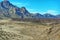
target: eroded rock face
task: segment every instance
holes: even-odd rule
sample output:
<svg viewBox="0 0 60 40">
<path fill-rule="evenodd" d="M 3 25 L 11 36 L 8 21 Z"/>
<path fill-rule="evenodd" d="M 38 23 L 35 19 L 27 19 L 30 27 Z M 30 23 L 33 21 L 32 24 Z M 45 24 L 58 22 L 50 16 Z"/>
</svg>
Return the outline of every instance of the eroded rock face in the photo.
<svg viewBox="0 0 60 40">
<path fill-rule="evenodd" d="M 60 24 L 53 26 L 54 25 L 48 26 L 46 26 L 33 23 L 27 22 L 23 22 L 15 21 L 11 21 L 6 23 L 4 22 L 5 23 L 0 23 L 0 40 L 60 40 Z"/>
</svg>

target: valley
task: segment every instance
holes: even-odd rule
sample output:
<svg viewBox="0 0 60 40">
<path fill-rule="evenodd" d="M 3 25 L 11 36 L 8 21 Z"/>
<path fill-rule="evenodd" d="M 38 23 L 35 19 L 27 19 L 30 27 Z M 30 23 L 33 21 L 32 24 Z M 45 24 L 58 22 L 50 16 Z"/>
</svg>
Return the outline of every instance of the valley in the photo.
<svg viewBox="0 0 60 40">
<path fill-rule="evenodd" d="M 28 11 L 25 7 L 18 7 L 15 5 L 12 4 L 9 0 L 4 0 L 0 2 L 0 40 L 60 40 L 60 14 L 57 15 L 51 15 L 57 12 L 58 13 L 57 11 L 55 12 L 54 10 L 52 13 L 50 11 L 52 10 L 49 11 L 49 12 L 46 13 L 46 12 L 44 12 L 44 14 L 42 15 L 42 13 L 40 14 L 40 13 L 32 13 Z M 45 6 L 44 6 L 44 9 L 45 9 Z M 35 11 L 37 10 L 34 9 Z M 40 2 L 38 2 L 39 4 Z M 30 7 L 31 5 L 29 6 Z M 50 5 L 49 8 L 50 8 Z M 41 10 L 41 9 L 38 9 Z M 46 2 L 46 3 L 48 3 Z M 15 1 L 14 1 L 15 2 Z M 19 2 L 20 3 L 20 2 Z M 31 3 L 31 2 L 30 3 Z M 41 2 L 42 3 L 42 2 Z M 23 4 L 24 5 L 24 4 Z M 35 4 L 36 5 L 36 4 Z M 32 6 L 33 6 L 33 5 Z M 51 6 L 52 6 L 52 5 Z M 40 6 L 41 7 L 41 6 Z M 57 6 L 58 7 L 58 6 Z M 37 7 L 36 7 L 37 8 Z M 42 8 L 43 9 L 43 8 Z M 47 8 L 46 9 L 47 9 Z M 43 11 L 43 10 L 42 10 Z M 45 10 L 44 10 L 45 11 Z M 50 13 L 49 13 L 50 12 Z"/>
<path fill-rule="evenodd" d="M 7 20 L 3 20 L 3 22 L 0 21 L 0 40 L 60 40 L 60 24 L 59 24 L 53 25 L 55 24 L 51 25 L 44 25 L 30 22 L 25 22 L 19 21 Z"/>
</svg>

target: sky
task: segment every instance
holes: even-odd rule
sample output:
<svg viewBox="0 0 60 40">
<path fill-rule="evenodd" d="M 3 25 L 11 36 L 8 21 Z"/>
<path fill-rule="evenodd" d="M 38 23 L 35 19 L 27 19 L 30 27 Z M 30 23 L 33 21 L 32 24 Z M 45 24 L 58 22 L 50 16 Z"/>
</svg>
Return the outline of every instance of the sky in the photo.
<svg viewBox="0 0 60 40">
<path fill-rule="evenodd" d="M 11 4 L 12 3 L 14 5 L 15 5 L 21 8 L 21 7 L 25 7 L 30 13 L 38 13 L 42 14 L 49 13 L 55 15 L 60 14 L 60 0 L 9 0 Z M 1 3 L 2 0 L 0 0 Z"/>
</svg>

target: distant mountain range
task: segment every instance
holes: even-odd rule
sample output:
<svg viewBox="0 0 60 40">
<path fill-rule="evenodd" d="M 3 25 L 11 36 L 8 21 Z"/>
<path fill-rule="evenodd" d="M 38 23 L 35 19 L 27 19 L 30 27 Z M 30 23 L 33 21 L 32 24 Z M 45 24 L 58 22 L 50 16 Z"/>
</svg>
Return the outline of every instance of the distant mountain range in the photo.
<svg viewBox="0 0 60 40">
<path fill-rule="evenodd" d="M 11 19 L 16 18 L 21 18 L 19 19 L 29 18 L 39 18 L 37 19 L 44 18 L 60 18 L 60 15 L 54 15 L 47 13 L 43 15 L 42 15 L 39 13 L 31 14 L 33 13 L 28 12 L 26 8 L 24 7 L 22 7 L 20 8 L 12 4 L 8 1 L 4 1 L 0 2 L 0 19 L 13 18 Z"/>
</svg>

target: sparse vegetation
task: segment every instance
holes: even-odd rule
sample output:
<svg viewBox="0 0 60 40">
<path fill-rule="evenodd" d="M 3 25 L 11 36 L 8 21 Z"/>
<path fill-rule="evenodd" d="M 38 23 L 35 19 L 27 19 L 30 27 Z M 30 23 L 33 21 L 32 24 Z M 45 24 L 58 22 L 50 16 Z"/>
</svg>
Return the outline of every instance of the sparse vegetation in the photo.
<svg viewBox="0 0 60 40">
<path fill-rule="evenodd" d="M 0 33 L 0 40 L 60 40 L 60 24 L 55 24 L 54 27 L 52 23 L 52 25 L 43 25 L 36 23 L 28 22 L 16 21 L 8 20 L 4 22 L 1 22 L 0 25 L 0 30 L 1 28 Z M 8 21 L 8 22 L 7 23 L 7 21 Z"/>
</svg>

